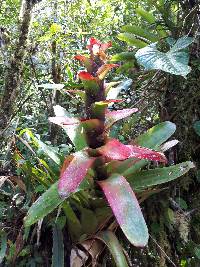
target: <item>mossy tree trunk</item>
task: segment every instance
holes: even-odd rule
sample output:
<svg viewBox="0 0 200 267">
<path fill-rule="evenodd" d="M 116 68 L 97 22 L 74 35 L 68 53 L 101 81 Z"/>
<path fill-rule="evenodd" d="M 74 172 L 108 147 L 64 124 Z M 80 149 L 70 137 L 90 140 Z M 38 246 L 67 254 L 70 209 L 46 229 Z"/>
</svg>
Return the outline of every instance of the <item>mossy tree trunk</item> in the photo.
<svg viewBox="0 0 200 267">
<path fill-rule="evenodd" d="M 5 76 L 5 81 L 3 97 L 2 96 L 1 104 L 0 123 L 2 130 L 6 127 L 9 121 L 13 114 L 15 107 L 16 101 L 19 91 L 23 70 L 24 60 L 26 52 L 28 36 L 30 26 L 32 11 L 34 5 L 33 1 L 27 1 L 22 1 L 22 5 L 21 9 L 23 10 L 20 27 L 19 28 L 19 35 L 15 50 L 11 59 L 10 58 L 10 63 Z"/>
<path fill-rule="evenodd" d="M 15 48 L 9 62 L 9 65 L 5 74 L 3 95 L 0 104 L 0 150 L 3 151 L 6 146 L 9 142 L 11 137 L 8 134 L 6 130 L 9 126 L 12 119 L 16 114 L 17 106 L 17 98 L 19 94 L 21 82 L 22 82 L 24 62 L 27 50 L 27 46 L 28 36 L 30 28 L 33 9 L 37 1 L 35 0 L 26 0 L 22 2 L 20 16 L 19 32 L 18 39 L 16 43 Z"/>
</svg>

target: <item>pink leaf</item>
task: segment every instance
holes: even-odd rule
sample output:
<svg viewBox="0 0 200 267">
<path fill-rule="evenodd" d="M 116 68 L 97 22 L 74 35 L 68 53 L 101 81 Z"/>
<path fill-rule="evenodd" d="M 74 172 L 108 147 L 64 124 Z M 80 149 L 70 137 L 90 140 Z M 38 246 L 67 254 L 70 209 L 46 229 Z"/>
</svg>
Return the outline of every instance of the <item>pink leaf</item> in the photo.
<svg viewBox="0 0 200 267">
<path fill-rule="evenodd" d="M 75 191 L 85 177 L 87 173 L 87 172 L 92 165 L 95 159 L 96 158 L 90 157 L 89 157 L 87 153 L 82 151 L 80 152 L 75 153 L 73 158 L 69 163 L 69 160 L 65 162 L 60 174 L 60 177 L 58 185 L 58 190 L 61 197 L 63 198 L 67 197 L 70 193 Z"/>
<path fill-rule="evenodd" d="M 116 139 L 110 139 L 105 145 L 99 148 L 98 149 L 99 152 L 106 157 L 111 160 L 125 160 L 129 158 L 148 159 L 148 160 L 164 162 L 166 163 L 167 160 L 164 154 L 155 151 L 142 147 L 130 145 L 125 145 L 120 142 Z"/>
<path fill-rule="evenodd" d="M 137 108 L 133 108 L 131 109 L 126 109 L 114 111 L 107 111 L 105 115 L 106 117 L 107 123 L 106 121 L 106 126 L 109 127 L 114 123 L 117 122 L 117 121 L 127 117 L 138 111 L 138 109 Z"/>
<path fill-rule="evenodd" d="M 119 174 L 114 174 L 107 179 L 99 182 L 98 182 L 103 191 L 112 210 L 116 218 L 119 225 L 126 236 L 131 243 L 136 246 L 142 247 L 146 245 L 148 241 L 148 230 L 144 219 L 138 202 L 134 193 L 131 188 L 129 184 L 124 177 Z"/>
<path fill-rule="evenodd" d="M 104 43 L 101 44 L 101 49 L 104 51 L 110 47 L 112 46 L 112 42 L 110 41 L 107 43 L 102 44 Z"/>
<path fill-rule="evenodd" d="M 121 99 L 110 99 L 102 101 L 101 100 L 102 104 L 118 103 L 123 102 L 123 100 Z"/>
<path fill-rule="evenodd" d="M 51 117 L 50 116 L 49 121 L 60 126 L 67 125 L 71 125 L 80 123 L 79 120 L 79 119 L 71 117 L 58 116 L 56 117 Z"/>
</svg>

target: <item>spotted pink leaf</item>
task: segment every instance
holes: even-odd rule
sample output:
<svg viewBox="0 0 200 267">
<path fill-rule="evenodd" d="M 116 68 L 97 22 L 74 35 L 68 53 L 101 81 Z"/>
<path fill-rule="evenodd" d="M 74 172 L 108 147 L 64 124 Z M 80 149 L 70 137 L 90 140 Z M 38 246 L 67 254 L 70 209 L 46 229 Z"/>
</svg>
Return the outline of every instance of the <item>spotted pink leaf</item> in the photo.
<svg viewBox="0 0 200 267">
<path fill-rule="evenodd" d="M 106 115 L 105 113 L 106 119 L 106 125 L 108 129 L 113 123 L 117 122 L 117 121 L 127 117 L 138 111 L 138 109 L 137 108 L 133 108 L 131 109 L 126 109 L 114 111 L 106 111 Z"/>
<path fill-rule="evenodd" d="M 119 174 L 114 174 L 107 179 L 99 182 L 98 182 L 103 191 L 110 206 L 122 230 L 130 242 L 134 245 L 139 247 L 143 247 L 147 244 L 148 240 L 148 230 L 144 219 L 138 202 L 134 193 L 131 188 L 129 184 L 124 177 Z"/>
<path fill-rule="evenodd" d="M 99 152 L 106 157 L 111 160 L 125 160 L 129 158 L 147 159 L 150 160 L 154 161 L 167 162 L 166 157 L 162 153 L 151 150 L 150 149 L 138 146 L 130 145 L 125 145 L 120 142 L 116 139 L 110 139 L 105 145 L 99 148 L 98 149 Z"/>
<path fill-rule="evenodd" d="M 58 185 L 58 191 L 61 197 L 63 198 L 67 197 L 70 193 L 75 191 L 85 177 L 87 173 L 87 172 L 92 165 L 95 159 L 96 158 L 90 157 L 89 157 L 87 153 L 82 151 L 75 153 L 73 158 L 72 160 L 67 158 L 67 162 L 65 161 L 61 170 L 60 177 Z"/>
</svg>

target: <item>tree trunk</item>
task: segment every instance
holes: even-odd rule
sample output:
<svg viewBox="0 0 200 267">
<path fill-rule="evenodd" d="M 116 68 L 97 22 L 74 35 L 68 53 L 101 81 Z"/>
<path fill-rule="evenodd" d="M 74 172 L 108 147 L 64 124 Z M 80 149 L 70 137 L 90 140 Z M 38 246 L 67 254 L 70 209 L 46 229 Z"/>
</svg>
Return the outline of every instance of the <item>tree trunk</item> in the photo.
<svg viewBox="0 0 200 267">
<path fill-rule="evenodd" d="M 55 39 L 52 43 L 52 75 L 53 81 L 56 85 L 57 84 L 61 83 L 61 66 L 59 63 L 58 64 L 56 59 L 57 53 L 57 44 Z M 58 126 L 54 124 L 50 124 L 50 140 L 54 145 L 56 144 L 59 131 L 59 127 Z M 54 116 L 54 112 L 53 108 L 59 101 L 60 92 L 58 90 L 54 89 L 51 101 L 51 116 Z"/>
<path fill-rule="evenodd" d="M 26 53 L 28 35 L 30 26 L 32 10 L 34 5 L 33 1 L 28 1 L 22 2 L 22 6 L 21 8 L 23 11 L 21 15 L 22 16 L 21 23 L 19 31 L 19 38 L 17 43 L 15 49 L 13 56 L 10 61 L 10 63 L 6 73 L 5 78 L 4 93 L 1 101 L 1 105 L 0 120 L 1 130 L 3 130 L 7 125 L 13 114 L 15 108 L 16 100 L 18 95 L 21 82 L 22 75 L 25 55 Z"/>
</svg>

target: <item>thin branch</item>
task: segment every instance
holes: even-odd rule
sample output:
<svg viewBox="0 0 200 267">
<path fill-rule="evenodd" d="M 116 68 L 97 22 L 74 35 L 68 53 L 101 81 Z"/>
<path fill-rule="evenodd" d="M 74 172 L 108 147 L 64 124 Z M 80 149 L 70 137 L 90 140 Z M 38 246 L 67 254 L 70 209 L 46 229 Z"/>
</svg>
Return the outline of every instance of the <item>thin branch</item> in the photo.
<svg viewBox="0 0 200 267">
<path fill-rule="evenodd" d="M 150 235 L 149 235 L 153 241 L 157 246 L 166 258 L 174 267 L 178 267 L 177 266 L 170 258 L 165 252 L 155 239 Z"/>
</svg>

